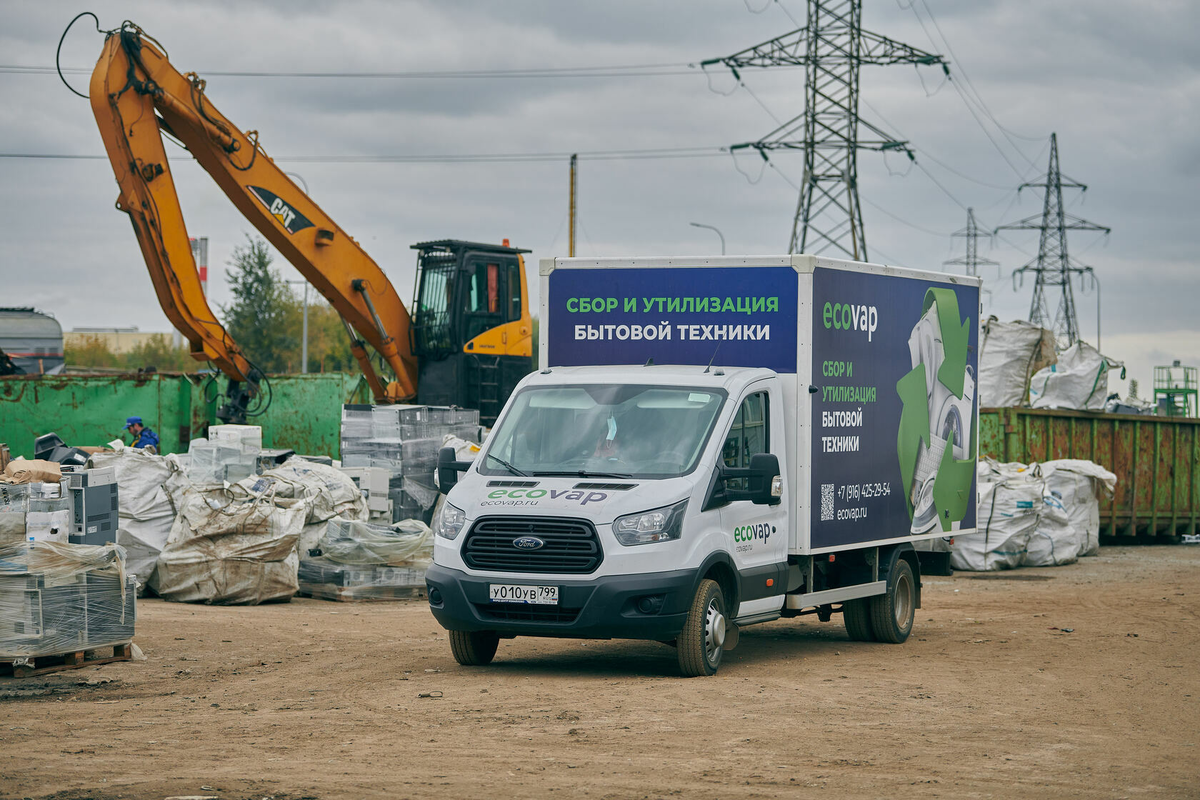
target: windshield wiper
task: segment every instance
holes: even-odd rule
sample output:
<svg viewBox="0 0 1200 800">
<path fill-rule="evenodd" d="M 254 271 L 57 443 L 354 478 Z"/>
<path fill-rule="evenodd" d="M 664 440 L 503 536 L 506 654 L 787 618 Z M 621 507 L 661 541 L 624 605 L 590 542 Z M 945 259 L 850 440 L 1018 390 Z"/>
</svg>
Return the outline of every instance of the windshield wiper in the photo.
<svg viewBox="0 0 1200 800">
<path fill-rule="evenodd" d="M 498 463 L 505 468 L 511 473 L 520 477 L 529 477 L 529 475 L 500 458 L 488 453 L 486 457 Z"/>
<path fill-rule="evenodd" d="M 535 477 L 542 476 L 550 477 L 559 476 L 572 476 L 584 478 L 605 478 L 632 479 L 634 475 L 626 473 L 604 472 L 581 470 L 574 471 L 559 471 L 537 472 L 533 473 Z"/>
</svg>

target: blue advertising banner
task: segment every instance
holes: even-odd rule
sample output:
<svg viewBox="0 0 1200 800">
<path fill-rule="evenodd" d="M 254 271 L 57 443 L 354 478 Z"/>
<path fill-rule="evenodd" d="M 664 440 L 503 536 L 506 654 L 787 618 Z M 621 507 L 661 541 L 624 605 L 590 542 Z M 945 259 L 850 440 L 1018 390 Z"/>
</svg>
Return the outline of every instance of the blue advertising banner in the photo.
<svg viewBox="0 0 1200 800">
<path fill-rule="evenodd" d="M 781 373 L 796 373 L 798 274 L 790 267 L 722 267 L 704 268 L 665 268 L 557 269 L 549 275 L 548 323 L 541 334 L 547 337 L 549 366 L 642 364 L 653 357 L 655 364 L 766 367 Z"/>
<path fill-rule="evenodd" d="M 812 397 L 812 471 L 811 546 L 816 549 L 936 532 L 951 536 L 956 530 L 976 527 L 975 476 L 979 289 L 975 287 L 824 268 L 814 270 L 813 343 L 813 380 L 818 390 Z"/>
</svg>

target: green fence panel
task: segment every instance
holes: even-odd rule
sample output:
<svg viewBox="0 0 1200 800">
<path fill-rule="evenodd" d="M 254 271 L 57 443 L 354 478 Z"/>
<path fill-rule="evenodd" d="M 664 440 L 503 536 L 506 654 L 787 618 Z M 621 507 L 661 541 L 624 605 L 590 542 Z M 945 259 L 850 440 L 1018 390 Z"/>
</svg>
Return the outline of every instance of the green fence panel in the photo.
<svg viewBox="0 0 1200 800">
<path fill-rule="evenodd" d="M 130 441 L 124 430 L 125 417 L 138 415 L 160 436 L 160 453 L 185 453 L 192 438 L 204 435 L 208 425 L 216 422 L 215 412 L 225 379 L 212 380 L 208 375 L 163 374 L 148 375 L 26 376 L 0 378 L 0 441 L 8 444 L 13 454 L 32 458 L 35 438 L 52 431 L 72 446 L 99 446 L 119 438 Z M 340 413 L 342 404 L 369 402 L 369 391 L 361 376 L 342 372 L 311 375 L 287 375 L 268 378 L 272 399 L 264 414 L 249 421 L 263 427 L 264 446 L 292 448 L 299 453 L 339 456 Z"/>
<path fill-rule="evenodd" d="M 275 376 L 268 379 L 272 398 L 264 414 L 248 421 L 263 427 L 263 447 L 290 448 L 301 454 L 324 455 L 340 458 L 340 425 L 342 405 L 348 403 L 371 403 L 369 388 L 361 375 L 345 373 L 326 373 L 322 374 Z"/>
<path fill-rule="evenodd" d="M 33 458 L 34 439 L 45 433 L 56 432 L 67 444 L 100 446 L 116 438 L 127 438 L 123 423 L 128 416 L 142 416 L 147 426 L 159 433 L 163 453 L 186 451 L 191 431 L 190 423 L 193 387 L 201 381 L 192 376 L 154 374 L 149 376 L 21 376 L 0 379 L 0 441 L 7 443 L 13 454 Z"/>
</svg>

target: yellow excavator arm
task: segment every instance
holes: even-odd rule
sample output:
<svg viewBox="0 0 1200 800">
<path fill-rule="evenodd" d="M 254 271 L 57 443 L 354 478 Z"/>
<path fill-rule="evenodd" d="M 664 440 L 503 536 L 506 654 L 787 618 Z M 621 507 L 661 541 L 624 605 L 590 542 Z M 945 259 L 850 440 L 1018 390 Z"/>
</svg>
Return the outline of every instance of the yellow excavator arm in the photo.
<svg viewBox="0 0 1200 800">
<path fill-rule="evenodd" d="M 408 311 L 380 267 L 266 156 L 255 131 L 242 132 L 214 107 L 205 95 L 205 82 L 194 73 L 180 74 L 169 62 L 164 48 L 129 21 L 110 33 L 90 81 L 90 102 L 120 189 L 117 207 L 130 217 L 161 306 L 174 325 L 188 338 L 194 359 L 214 362 L 235 386 L 245 384 L 236 400 L 232 388 L 230 417 L 238 417 L 264 377 L 216 319 L 204 296 L 163 142 L 163 131 L 181 142 L 255 228 L 331 303 L 346 324 L 355 355 L 379 403 L 415 397 L 417 385 L 417 362 L 411 351 Z M 373 368 L 364 340 L 387 362 L 397 381 L 385 386 Z"/>
</svg>

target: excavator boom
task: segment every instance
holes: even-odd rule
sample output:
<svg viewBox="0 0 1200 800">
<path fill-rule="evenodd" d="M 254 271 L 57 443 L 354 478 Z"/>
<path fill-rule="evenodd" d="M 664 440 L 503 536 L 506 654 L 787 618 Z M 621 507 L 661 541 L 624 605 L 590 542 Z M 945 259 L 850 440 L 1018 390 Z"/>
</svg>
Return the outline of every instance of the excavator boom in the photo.
<svg viewBox="0 0 1200 800">
<path fill-rule="evenodd" d="M 116 207 L 129 215 L 160 303 L 171 322 L 188 338 L 194 359 L 214 362 L 238 389 L 231 389 L 229 416 L 236 418 L 255 393 L 264 376 L 235 343 L 213 313 L 203 293 L 163 141 L 163 131 L 181 142 L 245 217 L 328 300 L 346 324 L 354 353 L 378 402 L 391 402 L 416 396 L 418 363 L 411 351 L 408 311 L 380 267 L 273 162 L 258 142 L 257 131 L 242 132 L 214 107 L 205 94 L 205 82 L 193 73 L 181 74 L 169 63 L 165 50 L 135 25 L 128 23 L 107 35 L 103 52 L 91 76 L 90 102 L 120 189 Z M 369 344 L 386 362 L 397 381 L 386 386 L 376 373 L 364 344 Z"/>
</svg>

